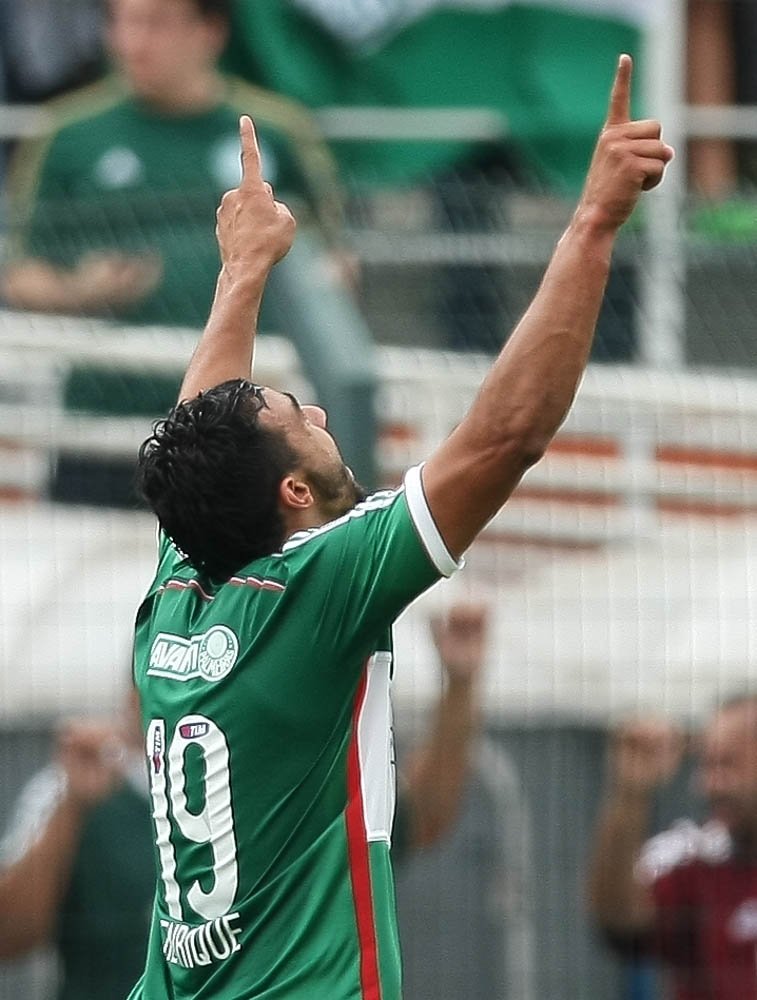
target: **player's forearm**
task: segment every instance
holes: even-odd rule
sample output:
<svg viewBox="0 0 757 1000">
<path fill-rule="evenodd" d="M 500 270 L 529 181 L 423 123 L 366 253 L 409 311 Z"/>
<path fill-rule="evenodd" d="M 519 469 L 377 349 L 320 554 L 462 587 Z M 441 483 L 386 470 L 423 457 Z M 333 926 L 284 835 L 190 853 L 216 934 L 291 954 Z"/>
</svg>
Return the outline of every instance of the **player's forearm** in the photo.
<svg viewBox="0 0 757 1000">
<path fill-rule="evenodd" d="M 588 882 L 588 904 L 593 917 L 602 926 L 608 930 L 634 932 L 647 930 L 653 921 L 654 906 L 650 890 L 636 877 L 635 866 L 642 846 L 648 834 L 649 819 L 651 806 L 648 795 L 614 791 L 604 801 L 596 828 L 590 863 Z"/>
<path fill-rule="evenodd" d="M 465 432 L 481 447 L 489 438 L 505 456 L 515 451 L 521 462 L 527 464 L 541 456 L 568 411 L 587 361 L 608 276 L 615 233 L 578 213 L 558 245 L 533 302 L 513 333 L 487 378 L 465 424 Z M 506 482 L 509 475 L 505 469 L 501 477 Z"/>
<path fill-rule="evenodd" d="M 579 209 L 559 243 L 532 304 L 516 328 L 486 378 L 465 419 L 430 460 L 424 471 L 424 482 L 437 523 L 450 550 L 456 555 L 464 551 L 478 532 L 500 508 L 525 472 L 543 453 L 569 409 L 587 361 L 609 271 L 615 231 Z M 466 483 L 464 510 L 453 501 L 460 483 Z"/>
<path fill-rule="evenodd" d="M 69 878 L 85 815 L 83 808 L 67 795 L 53 812 L 45 829 L 20 859 L 0 872 L 0 959 L 19 956 L 49 940 Z"/>
<path fill-rule="evenodd" d="M 208 321 L 188 367 L 180 392 L 180 399 L 191 399 L 201 391 L 230 379 L 251 377 L 256 332 L 261 303 L 269 268 L 261 266 L 257 271 L 235 276 L 222 268 L 217 284 L 213 303 Z"/>
</svg>

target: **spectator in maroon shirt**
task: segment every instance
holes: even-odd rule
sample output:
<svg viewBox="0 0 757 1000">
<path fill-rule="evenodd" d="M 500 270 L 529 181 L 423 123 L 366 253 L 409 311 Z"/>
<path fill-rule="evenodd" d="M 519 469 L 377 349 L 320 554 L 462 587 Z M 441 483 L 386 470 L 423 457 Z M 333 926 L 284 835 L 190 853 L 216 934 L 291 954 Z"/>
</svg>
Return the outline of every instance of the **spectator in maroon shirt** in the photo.
<svg viewBox="0 0 757 1000">
<path fill-rule="evenodd" d="M 612 736 L 608 785 L 595 832 L 589 878 L 589 901 L 593 915 L 613 944 L 658 958 L 669 972 L 670 996 L 678 1000 L 757 1000 L 757 695 L 741 696 L 723 704 L 707 725 L 699 747 L 698 783 L 709 807 L 710 817 L 701 827 L 686 819 L 646 842 L 655 792 L 673 776 L 681 763 L 686 741 L 681 731 L 661 720 L 634 721 L 622 725 Z"/>
</svg>

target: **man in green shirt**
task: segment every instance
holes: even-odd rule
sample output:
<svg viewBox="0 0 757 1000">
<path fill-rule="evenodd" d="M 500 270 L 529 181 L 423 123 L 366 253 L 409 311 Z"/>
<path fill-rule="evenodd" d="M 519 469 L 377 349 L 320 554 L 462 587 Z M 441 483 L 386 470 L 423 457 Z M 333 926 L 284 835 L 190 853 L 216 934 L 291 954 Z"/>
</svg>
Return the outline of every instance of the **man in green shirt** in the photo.
<svg viewBox="0 0 757 1000">
<path fill-rule="evenodd" d="M 307 112 L 294 102 L 221 74 L 216 65 L 227 38 L 229 13 L 227 0 L 111 0 L 108 33 L 109 50 L 119 72 L 100 83 L 51 104 L 55 127 L 44 139 L 22 144 L 15 157 L 11 190 L 21 228 L 2 282 L 6 302 L 13 307 L 67 313 L 105 314 L 128 322 L 202 327 L 210 307 L 219 261 L 213 233 L 214 212 L 221 194 L 239 181 L 237 124 L 240 113 L 253 114 L 259 127 L 266 179 L 333 237 L 339 226 L 340 196 L 334 165 Z"/>
<path fill-rule="evenodd" d="M 41 945 L 54 944 L 60 965 L 56 1000 L 105 1000 L 125 996 L 144 961 L 155 877 L 138 701 L 131 692 L 122 712 L 108 720 L 67 720 L 57 733 L 54 758 L 25 784 L 0 844 L 0 959 L 18 957 Z"/>
<path fill-rule="evenodd" d="M 0 295 L 8 307 L 25 310 L 103 316 L 125 324 L 202 327 L 210 309 L 219 262 L 214 233 L 215 210 L 222 193 L 239 181 L 238 119 L 241 113 L 252 114 L 258 123 L 266 179 L 293 204 L 319 242 L 337 246 L 343 205 L 335 165 L 308 112 L 295 102 L 220 73 L 217 64 L 229 31 L 229 0 L 110 0 L 107 42 L 117 72 L 100 83 L 50 103 L 54 127 L 43 139 L 21 143 L 14 156 L 9 178 L 10 254 L 0 277 Z M 102 414 L 158 416 L 175 401 L 179 380 L 175 376 L 77 364 L 67 372 L 63 399 L 68 410 Z M 64 450 L 55 465 L 53 499 L 134 505 L 132 462 L 80 456 Z M 283 321 L 275 295 L 267 296 L 262 326 L 281 330 Z"/>
<path fill-rule="evenodd" d="M 8 307 L 26 310 L 104 316 L 123 323 L 202 327 L 211 306 L 219 261 L 214 235 L 215 210 L 221 195 L 240 179 L 237 125 L 240 113 L 253 114 L 258 123 L 266 179 L 288 198 L 323 240 L 336 243 L 343 205 L 335 165 L 308 112 L 294 102 L 220 73 L 216 65 L 228 34 L 229 0 L 110 0 L 107 45 L 118 72 L 99 83 L 50 103 L 54 126 L 46 138 L 22 143 L 14 156 L 9 183 L 12 238 L 9 259 L 0 277 L 0 293 Z M 179 380 L 171 376 L 135 374 L 76 366 L 67 378 L 64 401 L 70 409 L 101 413 L 156 415 L 167 410 L 175 398 Z M 275 329 L 278 322 L 276 303 L 268 298 L 263 324 Z"/>
<path fill-rule="evenodd" d="M 146 739 L 159 877 L 145 972 L 130 1000 L 400 1000 L 401 975 L 389 850 L 394 804 L 394 768 L 389 690 L 392 673 L 391 625 L 403 609 L 438 579 L 455 571 L 464 553 L 545 448 L 567 413 L 587 359 L 617 232 L 643 191 L 658 184 L 673 153 L 662 141 L 659 122 L 630 122 L 630 56 L 620 60 L 607 117 L 575 215 L 558 245 L 535 299 L 494 364 L 467 415 L 424 465 L 409 470 L 401 489 L 364 496 L 331 437 L 324 410 L 252 382 L 253 336 L 266 278 L 294 241 L 294 219 L 264 181 L 252 122 L 242 118 L 243 179 L 221 202 L 217 229 L 222 265 L 210 319 L 185 376 L 178 404 L 140 449 L 141 486 L 161 526 L 158 571 L 137 614 L 134 665 Z"/>
</svg>

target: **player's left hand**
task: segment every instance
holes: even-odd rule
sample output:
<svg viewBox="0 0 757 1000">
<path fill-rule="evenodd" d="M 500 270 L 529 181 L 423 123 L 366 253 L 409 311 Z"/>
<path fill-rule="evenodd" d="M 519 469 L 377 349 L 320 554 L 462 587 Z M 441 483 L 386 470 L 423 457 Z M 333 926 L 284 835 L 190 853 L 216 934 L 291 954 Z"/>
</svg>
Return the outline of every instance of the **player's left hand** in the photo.
<svg viewBox="0 0 757 1000">
<path fill-rule="evenodd" d="M 217 212 L 216 236 L 224 269 L 233 279 L 256 278 L 265 273 L 289 251 L 294 239 L 296 223 L 288 207 L 275 199 L 271 186 L 263 179 L 260 152 L 252 120 L 246 115 L 240 118 L 240 139 L 243 174 L 239 186 L 224 195 Z"/>
</svg>

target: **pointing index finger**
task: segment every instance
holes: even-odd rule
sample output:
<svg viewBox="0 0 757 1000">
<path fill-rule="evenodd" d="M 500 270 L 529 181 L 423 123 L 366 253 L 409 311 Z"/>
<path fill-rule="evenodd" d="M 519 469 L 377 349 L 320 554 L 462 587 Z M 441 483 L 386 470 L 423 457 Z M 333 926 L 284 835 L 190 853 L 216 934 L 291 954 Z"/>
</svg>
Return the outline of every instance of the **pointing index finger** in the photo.
<svg viewBox="0 0 757 1000">
<path fill-rule="evenodd" d="M 631 112 L 630 102 L 631 92 L 631 80 L 633 63 L 630 55 L 622 54 L 619 59 L 618 65 L 611 92 L 606 125 L 622 124 L 629 121 Z"/>
<path fill-rule="evenodd" d="M 247 115 L 241 115 L 239 123 L 242 170 L 242 178 L 240 186 L 244 186 L 252 181 L 259 182 L 261 178 L 261 158 L 255 129 L 251 118 Z"/>
</svg>

